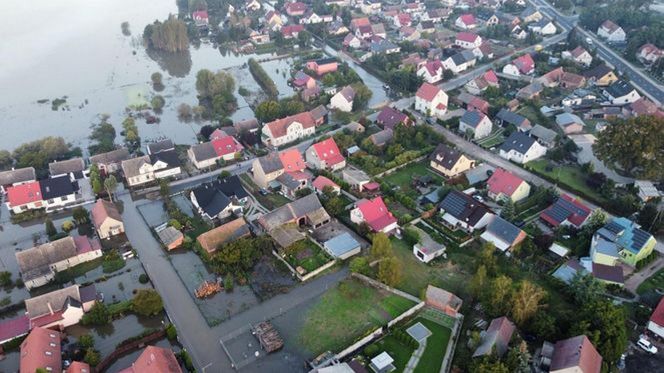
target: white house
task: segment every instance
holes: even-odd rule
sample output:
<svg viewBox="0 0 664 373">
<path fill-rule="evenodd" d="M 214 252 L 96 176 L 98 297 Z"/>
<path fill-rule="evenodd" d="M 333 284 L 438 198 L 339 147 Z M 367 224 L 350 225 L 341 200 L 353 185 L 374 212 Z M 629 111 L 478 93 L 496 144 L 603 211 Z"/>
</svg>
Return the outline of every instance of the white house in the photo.
<svg viewBox="0 0 664 373">
<path fill-rule="evenodd" d="M 469 131 L 473 134 L 473 138 L 477 140 L 483 138 L 487 136 L 491 133 L 492 129 L 492 121 L 483 113 L 479 111 L 471 110 L 467 110 L 461 118 L 459 124 L 459 130 L 463 135 Z"/>
<path fill-rule="evenodd" d="M 659 301 L 658 305 L 651 316 L 647 325 L 647 329 L 661 338 L 664 338 L 664 297 Z"/>
<path fill-rule="evenodd" d="M 157 179 L 166 178 L 179 175 L 181 171 L 179 158 L 175 150 L 166 151 L 134 158 L 123 161 L 121 165 L 123 172 L 129 186 L 135 186 L 147 183 Z"/>
<path fill-rule="evenodd" d="M 482 43 L 482 38 L 478 35 L 474 33 L 468 32 L 459 32 L 456 37 L 455 41 L 455 45 L 457 45 L 465 49 L 474 49 L 479 47 Z"/>
<path fill-rule="evenodd" d="M 619 26 L 610 20 L 607 20 L 601 24 L 597 31 L 597 35 L 605 39 L 609 42 L 619 43 L 624 41 L 625 43 L 626 35 L 623 29 Z"/>
<path fill-rule="evenodd" d="M 547 35 L 554 35 L 557 31 L 556 27 L 553 22 L 545 18 L 544 18 L 536 22 L 529 24 L 528 27 L 533 33 L 546 36 Z"/>
<path fill-rule="evenodd" d="M 310 112 L 304 112 L 298 114 L 279 119 L 265 124 L 262 129 L 262 142 L 267 146 L 272 146 L 277 147 L 300 139 L 315 134 L 315 122 L 313 117 Z"/>
<path fill-rule="evenodd" d="M 476 230 L 483 228 L 491 221 L 494 215 L 489 208 L 469 195 L 457 190 L 451 190 L 439 204 L 440 211 L 442 218 L 446 225 L 454 229 L 461 229 L 467 232 L 471 233 Z"/>
<path fill-rule="evenodd" d="M 54 178 L 46 179 L 39 181 L 41 192 L 41 196 L 43 199 L 47 211 L 58 209 L 60 209 L 77 201 L 77 189 L 75 185 L 67 175 Z"/>
<path fill-rule="evenodd" d="M 449 57 L 443 61 L 443 67 L 452 71 L 457 74 L 475 65 L 477 58 L 474 53 L 470 50 L 465 50 Z"/>
<path fill-rule="evenodd" d="M 583 47 L 579 46 L 571 51 L 566 51 L 562 52 L 562 58 L 566 59 L 570 59 L 576 62 L 585 66 L 590 66 L 592 63 L 592 55 L 586 50 Z"/>
<path fill-rule="evenodd" d="M 346 161 L 339 149 L 333 137 L 327 139 L 319 142 L 312 145 L 306 150 L 305 155 L 307 164 L 310 168 L 336 171 L 346 167 Z"/>
<path fill-rule="evenodd" d="M 436 83 L 442 80 L 443 76 L 443 66 L 440 60 L 434 60 L 432 61 L 427 61 L 423 62 L 418 66 L 417 75 L 423 78 L 425 82 L 430 83 Z"/>
<path fill-rule="evenodd" d="M 353 103 L 355 95 L 354 89 L 350 86 L 346 86 L 338 92 L 331 98 L 330 103 L 330 109 L 336 109 L 343 112 L 351 112 L 353 109 Z"/>
<path fill-rule="evenodd" d="M 524 164 L 533 160 L 540 158 L 546 154 L 547 148 L 543 146 L 533 138 L 520 131 L 516 131 L 511 134 L 501 146 L 499 150 L 499 154 L 502 158 L 513 161 L 520 164 Z"/>
<path fill-rule="evenodd" d="M 423 83 L 416 93 L 415 102 L 415 109 L 420 112 L 426 115 L 430 115 L 436 117 L 442 117 L 447 111 L 449 97 L 443 90 L 429 83 Z"/>
<path fill-rule="evenodd" d="M 606 98 L 610 100 L 612 104 L 617 105 L 623 105 L 630 104 L 640 99 L 641 97 L 634 87 L 629 83 L 620 79 L 604 89 L 603 94 Z"/>
<path fill-rule="evenodd" d="M 455 21 L 455 26 L 461 29 L 467 30 L 470 29 L 477 27 L 477 21 L 474 16 L 475 15 L 468 13 L 470 14 L 464 14 L 458 17 Z"/>
</svg>

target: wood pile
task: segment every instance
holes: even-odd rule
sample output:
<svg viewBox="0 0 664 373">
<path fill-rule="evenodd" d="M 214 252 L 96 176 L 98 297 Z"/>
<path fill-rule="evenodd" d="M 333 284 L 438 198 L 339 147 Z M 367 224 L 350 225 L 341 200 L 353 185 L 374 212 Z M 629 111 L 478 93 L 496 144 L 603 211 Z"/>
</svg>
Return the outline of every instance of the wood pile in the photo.
<svg viewBox="0 0 664 373">
<path fill-rule="evenodd" d="M 253 333 L 258 339 L 263 349 L 268 353 L 276 351 L 283 347 L 283 340 L 277 331 L 270 322 L 266 321 L 253 326 Z"/>
<path fill-rule="evenodd" d="M 201 298 L 205 298 L 213 295 L 219 292 L 223 289 L 219 282 L 207 281 L 206 279 L 195 291 L 195 296 L 200 299 Z"/>
</svg>

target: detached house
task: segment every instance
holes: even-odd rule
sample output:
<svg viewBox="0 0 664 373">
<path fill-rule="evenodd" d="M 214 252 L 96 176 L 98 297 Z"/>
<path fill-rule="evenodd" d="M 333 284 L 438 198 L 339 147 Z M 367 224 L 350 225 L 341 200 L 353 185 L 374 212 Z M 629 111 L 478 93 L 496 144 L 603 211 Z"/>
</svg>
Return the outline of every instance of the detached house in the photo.
<svg viewBox="0 0 664 373">
<path fill-rule="evenodd" d="M 271 212 L 264 215 L 257 220 L 262 229 L 270 234 L 281 247 L 287 247 L 303 238 L 303 236 L 296 228 L 307 226 L 315 229 L 327 224 L 331 219 L 329 215 L 323 207 L 316 194 L 312 193 L 295 201 L 289 203 L 276 209 Z"/>
<path fill-rule="evenodd" d="M 602 358 L 588 338 L 584 335 L 578 336 L 556 342 L 551 359 L 549 370 L 550 373 L 566 373 L 570 372 L 587 373 L 600 373 L 602 366 Z"/>
<path fill-rule="evenodd" d="M 51 372 L 57 372 L 62 371 L 62 353 L 61 347 L 62 335 L 58 331 L 40 327 L 35 327 L 20 345 L 20 373 L 34 373 L 41 369 Z"/>
<path fill-rule="evenodd" d="M 619 80 L 604 89 L 603 94 L 612 104 L 617 105 L 621 105 L 633 103 L 641 98 L 640 94 L 636 90 L 631 84 L 623 80 Z"/>
<path fill-rule="evenodd" d="M 482 44 L 482 38 L 478 35 L 474 33 L 468 32 L 460 32 L 456 35 L 455 44 L 465 49 L 474 49 L 480 47 Z"/>
<path fill-rule="evenodd" d="M 104 239 L 121 234 L 125 231 L 123 221 L 121 215 L 114 204 L 99 198 L 91 210 L 91 216 L 92 222 L 100 239 Z"/>
<path fill-rule="evenodd" d="M 307 9 L 307 5 L 301 2 L 288 2 L 284 7 L 285 10 L 288 15 L 292 17 L 299 17 L 304 15 Z"/>
<path fill-rule="evenodd" d="M 625 42 L 626 35 L 623 29 L 619 26 L 610 20 L 607 20 L 601 24 L 597 31 L 598 36 L 602 37 L 611 43 L 618 43 Z"/>
<path fill-rule="evenodd" d="M 315 122 L 313 117 L 310 112 L 305 112 L 275 120 L 264 125 L 262 129 L 262 140 L 265 145 L 271 147 L 276 147 L 281 146 L 311 135 L 315 134 Z"/>
<path fill-rule="evenodd" d="M 63 176 L 68 176 L 72 181 L 84 178 L 84 171 L 86 170 L 84 159 L 79 157 L 77 158 L 49 163 L 49 173 L 52 178 L 55 178 Z"/>
<path fill-rule="evenodd" d="M 483 332 L 481 342 L 473 354 L 472 357 L 487 356 L 495 352 L 496 356 L 501 357 L 506 353 L 509 347 L 509 344 L 516 327 L 507 317 L 503 316 L 492 320 L 487 330 Z"/>
<path fill-rule="evenodd" d="M 638 59 L 647 64 L 652 64 L 656 62 L 664 55 L 664 50 L 657 48 L 654 44 L 648 43 L 640 47 L 636 54 Z"/>
<path fill-rule="evenodd" d="M 314 169 L 325 169 L 335 171 L 342 169 L 346 166 L 346 162 L 337 145 L 333 137 L 327 139 L 312 145 L 306 150 L 306 159 L 308 166 Z"/>
<path fill-rule="evenodd" d="M 371 200 L 362 199 L 355 204 L 355 209 L 351 210 L 350 215 L 351 221 L 356 224 L 367 223 L 373 232 L 382 232 L 388 234 L 398 230 L 397 220 L 387 208 L 381 196 Z"/>
<path fill-rule="evenodd" d="M 79 323 L 84 314 L 90 310 L 97 300 L 97 292 L 94 284 L 84 287 L 74 285 L 25 300 L 26 314 L 30 320 L 31 325 L 35 327 L 52 328 L 65 328 Z"/>
<path fill-rule="evenodd" d="M 456 74 L 457 74 L 475 65 L 477 60 L 477 56 L 470 50 L 464 50 L 460 52 L 453 55 L 442 61 L 443 63 L 443 67 L 450 70 Z"/>
<path fill-rule="evenodd" d="M 514 75 L 512 76 L 529 75 L 535 72 L 535 63 L 533 59 L 530 54 L 525 54 L 515 59 L 509 64 L 505 65 L 502 72 L 505 74 Z"/>
<path fill-rule="evenodd" d="M 624 217 L 614 218 L 594 234 L 591 244 L 591 256 L 596 263 L 613 266 L 618 265 L 618 259 L 631 266 L 636 266 L 638 262 L 650 255 L 653 251 L 656 245 L 656 241 L 653 235 L 640 228 L 637 224 Z"/>
<path fill-rule="evenodd" d="M 502 108 L 496 116 L 496 123 L 502 126 L 511 125 L 516 127 L 519 131 L 524 132 L 528 132 L 532 127 L 530 120 L 526 118 L 519 114 L 513 112 L 509 110 Z"/>
<path fill-rule="evenodd" d="M 647 329 L 654 334 L 660 338 L 664 338 L 664 297 L 662 297 L 659 302 L 652 314 L 647 325 Z"/>
<path fill-rule="evenodd" d="M 361 47 L 362 43 L 362 42 L 355 34 L 349 33 L 344 37 L 344 39 L 342 43 L 344 47 L 348 48 L 357 49 Z"/>
<path fill-rule="evenodd" d="M 280 31 L 284 39 L 288 40 L 290 39 L 294 39 L 298 37 L 300 32 L 304 31 L 304 25 L 300 24 L 295 24 L 293 25 L 286 25 L 282 27 Z"/>
<path fill-rule="evenodd" d="M 586 50 L 583 47 L 579 46 L 571 51 L 566 51 L 562 52 L 562 58 L 566 59 L 570 59 L 582 65 L 586 66 L 590 66 L 592 62 L 592 55 Z"/>
<path fill-rule="evenodd" d="M 566 194 L 563 194 L 550 206 L 540 214 L 540 218 L 547 223 L 556 228 L 562 225 L 570 225 L 579 228 L 585 223 L 591 214 L 592 210 L 576 199 Z"/>
<path fill-rule="evenodd" d="M 122 164 L 122 169 L 127 182 L 130 187 L 147 183 L 155 180 L 179 175 L 181 172 L 180 162 L 177 153 L 173 150 L 147 155 L 123 161 Z"/>
<path fill-rule="evenodd" d="M 121 373 L 154 373 L 159 372 L 182 373 L 182 370 L 178 361 L 174 353 L 171 349 L 148 345 L 134 362 L 127 368 L 122 370 Z"/>
<path fill-rule="evenodd" d="M 6 193 L 9 187 L 15 186 L 36 181 L 36 173 L 34 167 L 28 167 L 26 168 L 16 169 L 5 171 L 0 172 L 0 193 Z"/>
<path fill-rule="evenodd" d="M 434 60 L 430 61 L 425 61 L 419 64 L 417 71 L 417 76 L 422 77 L 425 82 L 433 84 L 438 82 L 443 79 L 443 66 L 440 60 Z"/>
<path fill-rule="evenodd" d="M 538 10 L 532 7 L 527 7 L 526 9 L 521 12 L 520 17 L 523 21 L 525 23 L 537 22 L 543 19 L 544 17 Z"/>
<path fill-rule="evenodd" d="M 349 85 L 343 88 L 332 97 L 330 101 L 330 109 L 336 109 L 343 112 L 351 112 L 353 109 L 353 103 L 355 96 L 355 90 Z"/>
<path fill-rule="evenodd" d="M 553 35 L 557 32 L 557 28 L 551 20 L 544 18 L 528 25 L 528 29 L 532 31 L 533 33 L 545 36 L 549 35 Z"/>
<path fill-rule="evenodd" d="M 464 14 L 459 16 L 455 21 L 455 26 L 459 28 L 464 30 L 473 29 L 479 24 L 473 14 L 467 13 L 469 14 Z"/>
<path fill-rule="evenodd" d="M 453 229 L 461 229 L 467 232 L 471 233 L 476 230 L 486 227 L 494 216 L 489 208 L 469 195 L 456 190 L 451 190 L 439 204 L 440 213 L 444 222 Z"/>
<path fill-rule="evenodd" d="M 6 202 L 7 206 L 12 212 L 16 214 L 30 210 L 44 208 L 46 207 L 44 201 L 41 190 L 39 181 L 34 181 L 13 186 L 7 188 L 7 193 Z"/>
<path fill-rule="evenodd" d="M 327 73 L 333 72 L 337 71 L 338 67 L 338 61 L 334 58 L 324 58 L 319 60 L 308 61 L 306 64 L 306 68 L 312 71 L 319 76 L 321 76 Z"/>
<path fill-rule="evenodd" d="M 190 147 L 187 153 L 189 158 L 198 170 L 214 166 L 219 160 L 230 161 L 235 159 L 237 154 L 241 153 L 244 148 L 235 138 L 235 137 L 222 134 L 221 136 L 215 138 L 209 142 L 194 145 Z"/>
<path fill-rule="evenodd" d="M 471 110 L 467 110 L 461 118 L 459 124 L 459 133 L 465 134 L 469 132 L 472 134 L 473 139 L 480 139 L 489 135 L 492 130 L 492 122 L 485 114 L 479 111 Z"/>
<path fill-rule="evenodd" d="M 581 118 L 574 114 L 568 113 L 563 113 L 556 116 L 556 123 L 562 130 L 565 135 L 575 134 L 583 131 L 585 124 Z"/>
<path fill-rule="evenodd" d="M 475 166 L 475 160 L 468 158 L 462 153 L 444 144 L 439 144 L 432 154 L 430 156 L 430 167 L 449 178 L 455 177 Z"/>
<path fill-rule="evenodd" d="M 209 255 L 213 254 L 217 249 L 223 245 L 251 235 L 251 230 L 243 217 L 236 218 L 238 219 L 233 220 L 200 235 L 196 239 L 198 243 Z"/>
<path fill-rule="evenodd" d="M 504 201 L 508 200 L 515 203 L 528 197 L 531 189 L 529 184 L 519 177 L 501 168 L 497 168 L 487 181 L 488 197 L 496 201 Z"/>
<path fill-rule="evenodd" d="M 524 164 L 537 159 L 545 155 L 547 151 L 547 148 L 543 146 L 533 138 L 520 131 L 515 131 L 504 142 L 499 149 L 499 155 L 503 158 L 520 164 Z"/>
<path fill-rule="evenodd" d="M 223 179 L 219 179 L 206 183 L 202 184 L 191 191 L 190 196 L 193 205 L 197 210 L 200 215 L 209 220 L 217 218 L 223 219 L 233 214 L 241 214 L 243 207 L 248 200 L 248 194 L 242 185 L 238 176 L 234 175 Z"/>
<path fill-rule="evenodd" d="M 618 78 L 610 67 L 605 64 L 601 64 L 590 70 L 584 73 L 587 80 L 597 86 L 608 86 L 619 80 Z"/>
<path fill-rule="evenodd" d="M 494 216 L 480 237 L 484 241 L 492 243 L 499 251 L 505 252 L 519 245 L 527 236 L 525 232 L 509 222 L 498 216 Z"/>
<path fill-rule="evenodd" d="M 423 83 L 416 93 L 415 100 L 415 109 L 423 114 L 439 118 L 446 114 L 449 97 L 443 90 L 429 83 Z"/>
<path fill-rule="evenodd" d="M 398 124 L 406 125 L 410 125 L 410 118 L 405 114 L 391 107 L 385 106 L 380 112 L 376 118 L 376 122 L 384 128 L 393 130 Z"/>
<path fill-rule="evenodd" d="M 494 71 L 491 69 L 486 72 L 478 77 L 468 82 L 465 86 L 466 90 L 471 94 L 478 95 L 485 91 L 489 86 L 495 87 L 499 87 L 499 81 Z"/>
<path fill-rule="evenodd" d="M 267 188 L 280 176 L 285 172 L 301 172 L 305 170 L 306 164 L 300 153 L 297 149 L 291 149 L 278 153 L 274 152 L 262 157 L 255 159 L 252 164 L 253 179 L 260 188 Z"/>
<path fill-rule="evenodd" d="M 266 13 L 266 14 L 264 18 L 264 21 L 267 26 L 273 31 L 278 31 L 282 28 L 283 24 L 283 20 L 280 13 L 275 10 L 271 10 Z"/>
</svg>

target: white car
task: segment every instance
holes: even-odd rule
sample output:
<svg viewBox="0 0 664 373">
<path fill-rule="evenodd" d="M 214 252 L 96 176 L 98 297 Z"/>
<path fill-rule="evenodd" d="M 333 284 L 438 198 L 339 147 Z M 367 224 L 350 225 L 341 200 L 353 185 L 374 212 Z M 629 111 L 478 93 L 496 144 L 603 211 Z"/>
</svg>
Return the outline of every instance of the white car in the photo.
<svg viewBox="0 0 664 373">
<path fill-rule="evenodd" d="M 652 354 L 656 354 L 658 351 L 657 347 L 652 344 L 651 342 L 646 339 L 642 338 L 640 338 L 637 343 L 637 346 L 644 350 L 645 351 Z"/>
</svg>

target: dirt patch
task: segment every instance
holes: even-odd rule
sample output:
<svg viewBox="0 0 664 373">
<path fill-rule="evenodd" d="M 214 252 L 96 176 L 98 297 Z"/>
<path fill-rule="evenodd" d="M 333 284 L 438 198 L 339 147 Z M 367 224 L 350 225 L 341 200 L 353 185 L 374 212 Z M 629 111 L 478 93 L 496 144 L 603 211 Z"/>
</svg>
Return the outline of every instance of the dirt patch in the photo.
<svg viewBox="0 0 664 373">
<path fill-rule="evenodd" d="M 296 283 L 296 281 L 286 266 L 280 261 L 270 254 L 265 254 L 254 267 L 250 281 L 250 287 L 259 299 L 263 301 L 279 294 L 287 293 Z"/>
</svg>

